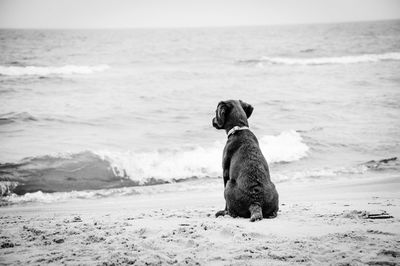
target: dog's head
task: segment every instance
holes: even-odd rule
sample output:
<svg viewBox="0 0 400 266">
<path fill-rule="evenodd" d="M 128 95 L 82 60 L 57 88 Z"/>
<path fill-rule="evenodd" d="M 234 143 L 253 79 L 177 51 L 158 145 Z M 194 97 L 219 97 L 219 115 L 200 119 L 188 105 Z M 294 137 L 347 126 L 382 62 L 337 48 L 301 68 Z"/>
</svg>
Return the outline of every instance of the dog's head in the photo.
<svg viewBox="0 0 400 266">
<path fill-rule="evenodd" d="M 215 128 L 229 130 L 235 126 L 248 126 L 247 120 L 251 115 L 254 109 L 251 105 L 244 102 L 240 100 L 228 100 L 226 101 L 222 101 L 218 104 L 216 112 L 216 116 L 213 118 L 212 123 Z"/>
</svg>

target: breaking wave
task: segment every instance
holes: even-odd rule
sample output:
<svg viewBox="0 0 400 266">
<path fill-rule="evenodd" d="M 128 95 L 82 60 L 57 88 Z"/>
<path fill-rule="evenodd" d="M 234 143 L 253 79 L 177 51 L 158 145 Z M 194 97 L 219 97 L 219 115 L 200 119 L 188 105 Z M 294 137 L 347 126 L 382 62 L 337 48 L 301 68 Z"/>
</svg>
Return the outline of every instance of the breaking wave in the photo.
<svg viewBox="0 0 400 266">
<path fill-rule="evenodd" d="M 183 181 L 193 181 L 191 182 L 176 182 L 165 184 L 159 181 L 153 180 L 154 186 L 136 186 L 139 184 L 132 183 L 128 186 L 124 184 L 115 187 L 99 189 L 74 190 L 67 192 L 46 193 L 39 190 L 21 195 L 12 192 L 12 190 L 18 186 L 18 182 L 0 181 L 0 191 L 5 196 L 0 198 L 0 206 L 4 205 L 17 204 L 31 202 L 40 202 L 47 203 L 65 201 L 77 199 L 94 199 L 112 197 L 128 196 L 137 194 L 146 195 L 183 191 L 200 191 L 221 190 L 221 180 L 218 178 L 190 178 Z M 337 169 L 324 168 L 306 169 L 299 171 L 275 171 L 272 177 L 273 181 L 277 183 L 295 180 L 302 181 L 320 179 L 334 179 L 342 177 L 348 178 L 351 176 L 363 175 L 370 171 L 388 171 L 397 172 L 400 166 L 396 157 L 386 159 L 369 161 L 364 163 L 346 168 L 335 168 Z M 107 181 L 103 178 L 99 178 L 102 182 L 112 182 L 112 178 Z M 70 159 L 79 156 L 79 155 L 72 155 Z M 83 181 L 88 178 L 82 176 Z M 90 153 L 85 155 L 90 157 Z M 3 170 L 6 165 L 2 165 Z M 119 182 L 124 182 L 121 178 Z"/>
<path fill-rule="evenodd" d="M 219 190 L 221 187 L 221 180 L 216 178 L 212 178 L 208 179 L 204 179 L 190 180 L 193 182 L 181 182 L 177 183 L 148 186 L 139 186 L 115 188 L 110 189 L 88 190 L 66 192 L 44 193 L 41 191 L 31 193 L 27 193 L 23 195 L 11 194 L 2 198 L 0 196 L 0 206 L 33 202 L 49 203 L 56 202 L 60 202 L 79 199 L 98 199 L 112 197 L 119 197 L 135 195 L 148 195 L 181 191 L 209 191 L 213 189 Z"/>
<path fill-rule="evenodd" d="M 93 190 L 168 183 L 172 183 L 195 178 L 221 177 L 221 162 L 224 143 L 217 142 L 207 147 L 195 146 L 160 150 L 149 152 L 136 152 L 128 151 L 124 152 L 110 151 L 87 151 L 73 154 L 49 155 L 39 157 L 27 158 L 17 163 L 0 164 L 0 195 L 6 195 L 13 193 L 20 195 L 39 191 L 46 192 L 63 192 L 83 190 Z M 265 136 L 260 139 L 260 146 L 269 163 L 275 163 L 295 161 L 307 156 L 309 148 L 303 141 L 301 135 L 295 131 L 285 131 L 276 136 Z"/>
<path fill-rule="evenodd" d="M 306 58 L 284 57 L 269 57 L 265 56 L 260 59 L 256 59 L 244 60 L 238 61 L 239 64 L 252 64 L 261 65 L 265 63 L 268 64 L 296 65 L 315 65 L 338 64 L 348 64 L 363 63 L 385 61 L 395 61 L 400 60 L 400 52 L 392 52 L 394 53 L 372 54 L 365 54 L 348 56 L 332 57 L 324 57 Z"/>
<path fill-rule="evenodd" d="M 83 66 L 71 65 L 66 65 L 64 66 L 50 66 L 46 67 L 42 66 L 0 66 L 0 75 L 11 76 L 30 76 L 35 75 L 39 76 L 58 75 L 81 74 L 91 74 L 97 72 L 101 72 L 111 68 L 107 65 Z"/>
<path fill-rule="evenodd" d="M 120 173 L 125 173 L 136 181 L 143 183 L 150 178 L 154 178 L 171 182 L 192 177 L 215 177 L 221 175 L 221 165 L 222 153 L 225 143 L 220 142 L 216 142 L 208 147 L 195 146 L 172 150 L 163 150 L 145 153 L 101 151 L 97 152 L 102 158 L 110 162 L 114 170 L 118 169 Z M 276 136 L 265 136 L 260 139 L 260 146 L 266 158 L 269 163 L 275 163 L 296 161 L 306 156 L 309 148 L 303 141 L 301 135 L 295 131 L 285 131 Z"/>
</svg>

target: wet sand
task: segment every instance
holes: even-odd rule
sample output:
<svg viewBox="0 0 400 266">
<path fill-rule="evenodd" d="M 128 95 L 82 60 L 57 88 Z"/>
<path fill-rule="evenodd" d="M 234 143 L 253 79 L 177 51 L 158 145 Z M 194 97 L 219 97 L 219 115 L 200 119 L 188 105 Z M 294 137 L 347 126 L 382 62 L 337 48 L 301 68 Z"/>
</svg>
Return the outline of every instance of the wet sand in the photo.
<svg viewBox="0 0 400 266">
<path fill-rule="evenodd" d="M 214 213 L 224 206 L 222 189 L 206 191 L 169 192 L 90 200 L 73 200 L 61 203 L 19 205 L 0 208 L 0 265 L 44 265 L 48 264 L 87 265 L 166 265 L 170 264 L 185 265 L 305 265 L 400 265 L 400 182 L 398 178 L 377 182 L 373 180 L 341 181 L 276 184 L 280 195 L 280 211 L 277 218 L 251 223 L 248 219 L 225 217 L 214 218 Z"/>
</svg>

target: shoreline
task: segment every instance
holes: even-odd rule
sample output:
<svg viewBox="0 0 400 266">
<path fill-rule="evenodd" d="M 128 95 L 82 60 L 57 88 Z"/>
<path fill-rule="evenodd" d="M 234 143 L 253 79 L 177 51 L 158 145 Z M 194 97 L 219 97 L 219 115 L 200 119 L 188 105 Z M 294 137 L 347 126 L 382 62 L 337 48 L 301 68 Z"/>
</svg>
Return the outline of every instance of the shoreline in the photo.
<svg viewBox="0 0 400 266">
<path fill-rule="evenodd" d="M 309 265 L 324 264 L 341 264 L 396 265 L 400 256 L 400 198 L 398 194 L 400 187 L 399 178 L 393 177 L 378 181 L 372 179 L 339 181 L 283 183 L 276 184 L 280 195 L 280 210 L 277 218 L 251 223 L 248 219 L 225 217 L 214 218 L 214 213 L 224 206 L 222 186 L 218 189 L 158 193 L 85 200 L 72 200 L 65 202 L 16 205 L 0 208 L 0 246 L 0 265 L 39 264 L 55 264 L 142 265 L 146 264 L 233 265 L 260 265 L 271 264 L 278 265 L 301 264 Z M 389 219 L 368 219 L 365 213 L 385 212 L 394 217 Z"/>
</svg>

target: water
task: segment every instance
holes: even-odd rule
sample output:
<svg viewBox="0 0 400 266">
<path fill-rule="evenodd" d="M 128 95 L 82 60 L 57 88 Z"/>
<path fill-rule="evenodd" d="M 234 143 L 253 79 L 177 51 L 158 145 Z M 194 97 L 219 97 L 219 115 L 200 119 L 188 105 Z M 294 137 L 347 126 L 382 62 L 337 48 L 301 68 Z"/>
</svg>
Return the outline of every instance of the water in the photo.
<svg viewBox="0 0 400 266">
<path fill-rule="evenodd" d="M 397 160 L 378 161 L 398 156 L 400 151 L 400 21 L 357 23 L 284 26 L 184 29 L 80 30 L 0 30 L 0 164 L 0 186 L 4 201 L 20 201 L 24 197 L 30 200 L 53 196 L 45 192 L 64 192 L 73 197 L 94 189 L 98 195 L 118 194 L 120 187 L 181 181 L 196 178 L 206 182 L 221 175 L 222 150 L 226 139 L 225 132 L 214 129 L 210 124 L 219 100 L 240 99 L 253 105 L 254 111 L 249 121 L 251 129 L 259 139 L 263 152 L 270 164 L 273 181 L 277 183 L 311 179 L 354 178 L 398 176 L 400 165 Z"/>
</svg>

